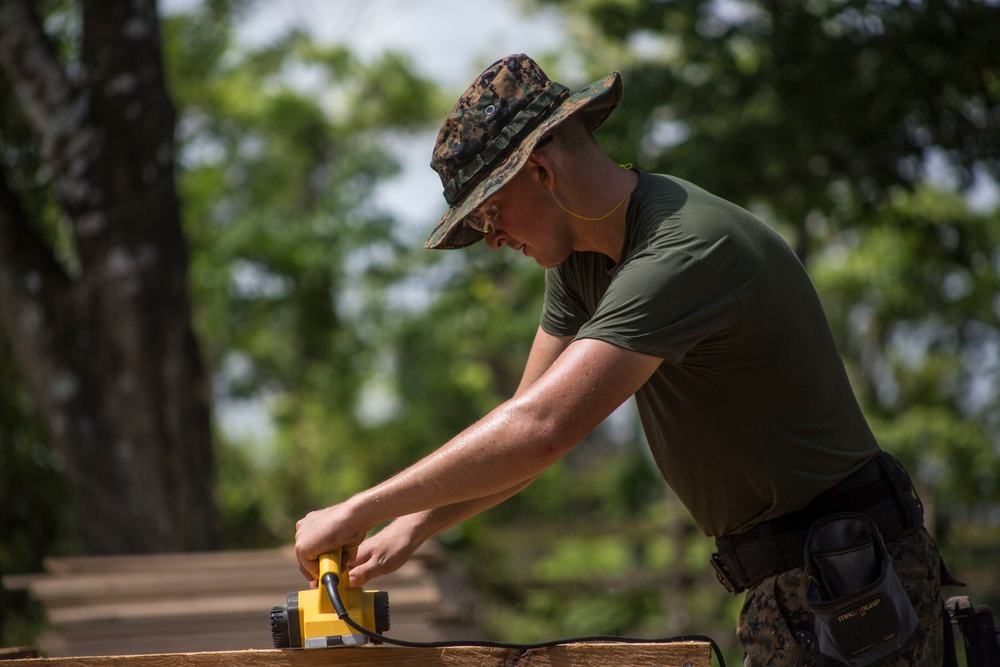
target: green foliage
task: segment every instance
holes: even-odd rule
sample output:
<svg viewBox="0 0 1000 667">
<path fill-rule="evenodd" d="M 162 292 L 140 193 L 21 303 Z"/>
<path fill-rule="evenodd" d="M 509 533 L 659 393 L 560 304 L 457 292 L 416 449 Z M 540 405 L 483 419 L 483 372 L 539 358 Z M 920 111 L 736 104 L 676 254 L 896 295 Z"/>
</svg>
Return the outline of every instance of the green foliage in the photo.
<svg viewBox="0 0 1000 667">
<path fill-rule="evenodd" d="M 938 521 L 965 519 L 1000 500 L 1000 457 L 996 411 L 1000 371 L 996 357 L 1000 338 L 1000 311 L 995 300 L 1000 288 L 997 249 L 1000 245 L 1000 215 L 971 212 L 960 197 L 925 188 L 912 193 L 898 193 L 879 209 L 877 224 L 828 248 L 814 261 L 813 276 L 826 301 L 827 311 L 849 361 L 858 393 L 868 410 L 874 429 L 885 447 L 899 454 L 913 471 L 924 494 L 934 493 Z"/>
<path fill-rule="evenodd" d="M 675 173 L 758 211 L 790 237 L 816 280 L 858 391 L 881 442 L 904 458 L 924 487 L 933 487 L 937 513 L 958 519 L 996 502 L 996 370 L 987 363 L 996 347 L 996 218 L 969 212 L 959 197 L 919 186 L 931 148 L 954 168 L 958 184 L 966 184 L 975 165 L 997 169 L 988 145 L 996 135 L 997 65 L 988 47 L 994 28 L 969 32 L 995 9 L 976 2 L 931 9 L 915 3 L 812 2 L 779 4 L 591 0 L 557 4 L 576 21 L 579 43 L 606 45 L 580 54 L 593 78 L 619 68 L 626 78 L 626 100 L 598 137 L 612 155 L 647 169 Z M 225 379 L 224 396 L 265 397 L 275 419 L 271 448 L 233 447 L 233 474 L 223 478 L 220 494 L 242 536 L 288 539 L 297 516 L 384 478 L 439 445 L 514 392 L 537 319 L 543 274 L 508 254 L 476 248 L 456 254 L 401 249 L 387 219 L 378 223 L 364 204 L 373 184 L 390 173 L 373 140 L 380 129 L 419 127 L 413 108 L 434 108 L 435 96 L 394 56 L 363 69 L 341 48 L 320 49 L 294 33 L 257 54 L 229 54 L 184 84 L 185 190 L 192 235 L 201 260 L 196 262 L 205 337 Z M 599 431 L 515 498 L 445 535 L 488 597 L 485 618 L 495 636 L 524 641 L 593 631 L 661 635 L 666 627 L 730 638 L 740 601 L 723 593 L 706 564 L 711 542 L 697 535 L 676 505 L 662 503 L 663 486 L 634 433 L 623 438 Z M 325 105 L 288 84 L 305 71 L 342 95 Z M 209 51 L 225 40 L 205 39 Z"/>
<path fill-rule="evenodd" d="M 972 212 L 958 195 L 923 186 L 929 154 L 941 155 L 959 185 L 967 185 L 976 169 L 996 175 L 1000 84 L 998 7 L 991 2 L 903 3 L 819 0 L 768 3 L 742 1 L 538 0 L 563 10 L 581 47 L 564 55 L 583 62 L 592 79 L 618 68 L 626 80 L 626 99 L 598 135 L 609 154 L 648 170 L 674 173 L 757 211 L 791 239 L 817 284 L 858 394 L 881 441 L 913 470 L 940 524 L 952 527 L 944 551 L 966 554 L 997 541 L 970 521 L 990 514 L 998 499 L 998 386 L 1000 230 L 998 215 Z M 242 400 L 267 412 L 259 431 L 237 434 L 218 424 L 218 495 L 225 546 L 248 547 L 288 543 L 298 517 L 387 477 L 469 425 L 515 391 L 537 322 L 544 274 L 512 253 L 477 248 L 440 254 L 404 247 L 399 225 L 375 207 L 374 189 L 398 170 L 382 145 L 386 133 L 424 130 L 442 117 L 449 103 L 398 54 L 363 63 L 343 47 L 318 45 L 298 31 L 251 50 L 233 43 L 233 30 L 248 2 L 215 0 L 163 21 L 165 60 L 178 115 L 178 178 L 192 258 L 191 282 L 202 349 L 215 372 L 215 399 L 221 413 Z M 706 563 L 711 542 L 698 535 L 677 504 L 664 501 L 663 484 L 635 433 L 597 432 L 517 496 L 445 535 L 487 597 L 484 618 L 495 636 L 520 641 L 594 632 L 663 635 L 666 628 L 731 639 L 740 598 L 725 595 Z M 2 428 L 0 504 L 5 538 L 0 556 L 35 569 L 62 523 L 56 466 L 23 405 L 9 366 L 0 366 Z M 22 119 L 14 116 L 0 89 L 0 153 L 5 164 L 37 165 Z M 61 231 L 53 208 L 44 232 L 57 241 Z M 42 186 L 29 199 L 41 210 L 51 198 Z M 10 508 L 30 506 L 32 522 Z M 72 40 L 72 12 L 62 18 Z"/>
<path fill-rule="evenodd" d="M 649 170 L 678 174 L 737 203 L 763 207 L 772 223 L 781 223 L 795 230 L 795 247 L 802 257 L 826 240 L 824 232 L 806 221 L 821 213 L 829 231 L 866 223 L 862 216 L 900 184 L 910 188 L 925 179 L 924 160 L 932 149 L 944 158 L 961 184 L 970 184 L 976 166 L 1000 175 L 996 146 L 1000 133 L 1000 53 L 992 46 L 1000 41 L 1000 7 L 989 1 L 933 3 L 822 0 L 769 2 L 690 0 L 652 3 L 623 0 L 591 0 L 581 3 L 539 0 L 539 4 L 555 4 L 584 19 L 578 42 L 607 44 L 584 53 L 594 77 L 619 68 L 626 79 L 626 102 L 609 120 L 601 138 L 610 153 Z"/>
<path fill-rule="evenodd" d="M 52 191 L 50 179 L 37 177 L 46 173 L 37 140 L 29 125 L 2 68 L 0 68 L 0 168 L 8 187 L 16 194 L 22 206 L 37 224 L 34 231 L 52 247 L 57 258 L 71 271 L 75 268 L 75 256 L 68 229 Z"/>
<path fill-rule="evenodd" d="M 0 333 L 0 537 L 0 574 L 18 574 L 39 571 L 44 557 L 72 552 L 79 548 L 69 490 L 49 435 L 30 402 L 13 351 L 5 337 Z M 67 234 L 47 180 L 36 177 L 41 167 L 39 147 L 2 69 L 0 69 L 0 175 L 38 225 L 34 231 L 51 244 L 59 258 L 72 270 L 74 260 Z M 30 645 L 44 623 L 42 609 L 22 591 L 8 591 L 0 583 L 0 646 Z M 61 2 L 45 8 L 59 14 L 52 21 L 64 24 L 56 33 L 56 48 L 61 50 L 63 41 L 71 41 L 73 16 Z"/>
<path fill-rule="evenodd" d="M 595 511 L 559 520 L 525 514 L 493 524 L 478 535 L 464 562 L 477 586 L 485 595 L 481 617 L 492 635 L 508 641 L 528 641 L 587 634 L 652 637 L 696 632 L 716 637 L 724 647 L 732 644 L 732 622 L 742 600 L 724 594 L 706 564 L 711 544 L 697 535 L 694 525 L 676 500 L 665 499 L 662 484 L 658 498 L 648 500 L 640 515 L 612 520 Z"/>
<path fill-rule="evenodd" d="M 425 310 L 406 314 L 396 321 L 394 328 L 396 362 L 394 366 L 398 395 L 407 400 L 399 419 L 410 424 L 399 430 L 440 441 L 450 437 L 514 392 L 536 327 L 543 276 L 541 272 L 519 264 L 506 254 L 491 252 L 481 245 L 463 254 L 427 258 L 441 261 L 433 269 L 444 274 L 426 288 L 436 290 Z"/>
<path fill-rule="evenodd" d="M 0 536 L 0 574 L 30 573 L 40 570 L 44 557 L 70 552 L 78 548 L 69 493 L 59 462 L 47 434 L 31 408 L 10 348 L 4 340 L 0 338 Z M 0 646 L 29 645 L 44 622 L 40 607 L 22 592 L 6 590 L 0 583 Z"/>
<path fill-rule="evenodd" d="M 261 47 L 247 51 L 232 42 L 235 14 L 228 5 L 213 5 L 169 18 L 164 28 L 169 79 L 179 112 L 179 184 L 183 198 L 185 227 L 192 247 L 192 286 L 202 347 L 216 372 L 215 393 L 221 415 L 237 401 L 249 401 L 270 412 L 269 432 L 231 436 L 220 423 L 221 470 L 218 491 L 225 543 L 244 545 L 290 539 L 295 520 L 308 511 L 353 493 L 402 467 L 399 457 L 381 456 L 358 409 L 385 348 L 383 295 L 407 263 L 393 221 L 371 205 L 375 186 L 399 169 L 381 145 L 385 132 L 418 129 L 437 113 L 435 89 L 415 74 L 404 57 L 390 53 L 371 63 L 361 63 L 342 47 L 321 47 L 300 31 L 291 32 Z"/>
</svg>

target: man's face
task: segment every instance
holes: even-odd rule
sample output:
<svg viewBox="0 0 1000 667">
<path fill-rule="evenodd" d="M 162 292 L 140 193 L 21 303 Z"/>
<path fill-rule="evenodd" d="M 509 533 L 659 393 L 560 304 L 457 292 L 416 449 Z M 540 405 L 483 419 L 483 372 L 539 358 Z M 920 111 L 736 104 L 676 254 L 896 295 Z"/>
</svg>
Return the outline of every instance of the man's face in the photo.
<svg viewBox="0 0 1000 667">
<path fill-rule="evenodd" d="M 555 206 L 547 187 L 539 176 L 539 169 L 530 161 L 525 167 L 497 192 L 476 209 L 473 216 L 472 225 L 484 234 L 487 245 L 494 251 L 506 246 L 531 258 L 545 269 L 560 264 L 567 259 L 573 248 L 561 211 Z"/>
</svg>

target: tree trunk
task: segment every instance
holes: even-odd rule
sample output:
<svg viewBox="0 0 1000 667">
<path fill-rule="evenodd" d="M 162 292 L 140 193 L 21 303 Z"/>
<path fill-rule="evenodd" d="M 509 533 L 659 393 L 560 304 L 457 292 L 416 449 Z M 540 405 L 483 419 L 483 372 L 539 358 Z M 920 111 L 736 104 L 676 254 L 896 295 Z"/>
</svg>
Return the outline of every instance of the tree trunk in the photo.
<svg viewBox="0 0 1000 667">
<path fill-rule="evenodd" d="M 91 554 L 209 549 L 214 541 L 213 470 L 207 385 L 192 326 L 187 290 L 188 255 L 181 227 L 174 177 L 174 112 L 164 81 L 158 23 L 154 0 L 108 0 L 81 3 L 83 35 L 71 67 L 63 67 L 30 0 L 0 0 L 0 64 L 37 139 L 56 199 L 71 230 L 73 260 L 62 264 L 37 231 L 38 225 L 4 178 L 0 178 L 0 326 L 11 342 L 37 410 L 49 428 L 69 478 L 84 539 Z"/>
</svg>

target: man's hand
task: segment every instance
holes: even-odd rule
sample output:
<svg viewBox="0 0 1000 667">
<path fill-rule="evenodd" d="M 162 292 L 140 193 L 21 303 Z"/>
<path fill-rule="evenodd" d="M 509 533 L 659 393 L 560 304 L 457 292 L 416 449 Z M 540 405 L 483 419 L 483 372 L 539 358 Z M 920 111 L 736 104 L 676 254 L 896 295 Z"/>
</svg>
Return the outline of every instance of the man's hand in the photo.
<svg viewBox="0 0 1000 667">
<path fill-rule="evenodd" d="M 394 521 L 372 537 L 361 543 L 356 556 L 350 563 L 350 586 L 362 586 L 373 578 L 393 572 L 403 565 L 412 555 L 421 542 L 413 539 L 413 532 L 408 524 L 407 516 Z"/>
<path fill-rule="evenodd" d="M 328 508 L 311 512 L 296 523 L 295 551 L 301 573 L 310 581 L 317 580 L 319 575 L 318 559 L 322 554 L 332 552 L 347 552 L 346 561 L 353 560 L 370 526 L 362 525 L 354 519 L 348 501 Z"/>
</svg>

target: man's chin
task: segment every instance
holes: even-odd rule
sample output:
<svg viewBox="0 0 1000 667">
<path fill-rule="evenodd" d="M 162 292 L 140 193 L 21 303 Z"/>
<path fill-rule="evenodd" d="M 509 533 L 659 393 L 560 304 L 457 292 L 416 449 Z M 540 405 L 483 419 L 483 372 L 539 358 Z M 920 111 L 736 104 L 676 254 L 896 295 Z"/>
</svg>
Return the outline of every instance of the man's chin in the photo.
<svg viewBox="0 0 1000 667">
<path fill-rule="evenodd" d="M 560 265 L 568 259 L 568 257 L 555 258 L 549 257 L 532 257 L 538 265 L 545 269 L 553 268 Z"/>
</svg>

